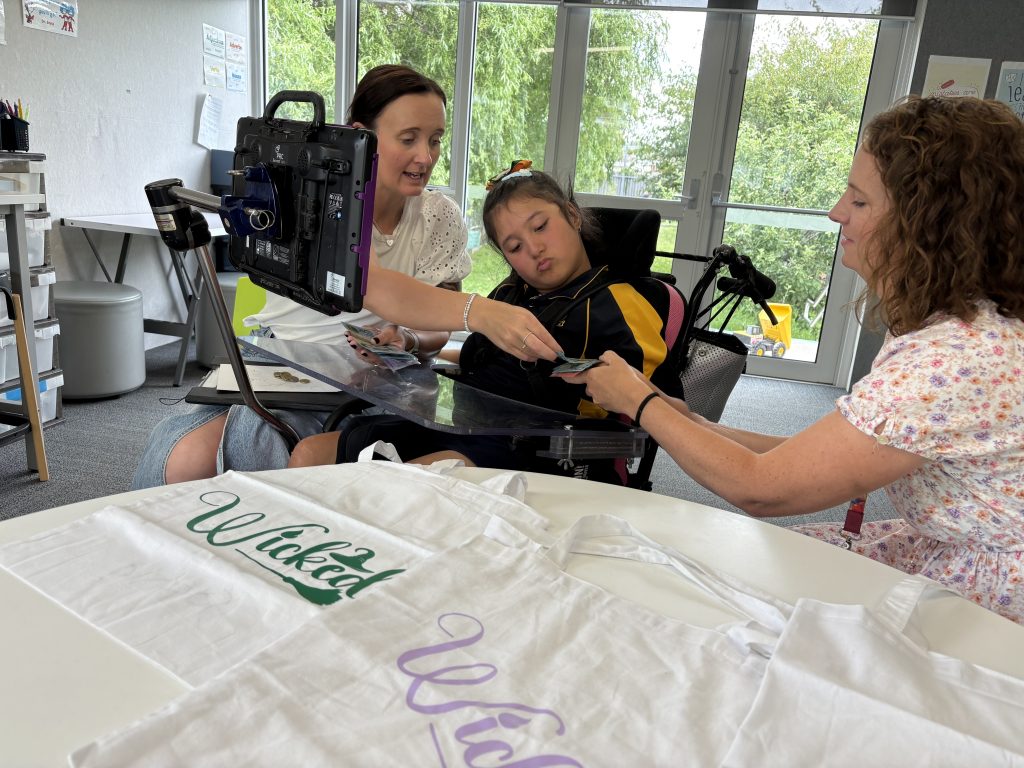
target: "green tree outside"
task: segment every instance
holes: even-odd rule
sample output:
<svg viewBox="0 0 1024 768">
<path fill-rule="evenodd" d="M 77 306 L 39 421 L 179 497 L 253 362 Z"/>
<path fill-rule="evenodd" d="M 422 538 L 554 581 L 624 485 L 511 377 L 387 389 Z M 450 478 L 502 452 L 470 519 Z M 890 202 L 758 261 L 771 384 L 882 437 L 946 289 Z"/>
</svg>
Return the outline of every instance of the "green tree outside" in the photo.
<svg viewBox="0 0 1024 768">
<path fill-rule="evenodd" d="M 844 187 L 863 107 L 863 95 L 873 56 L 877 23 L 827 23 L 814 34 L 798 23 L 769 19 L 765 38 L 772 42 L 752 53 L 729 196 L 732 201 L 791 207 L 828 209 Z M 658 14 L 607 10 L 592 12 L 586 89 L 574 186 L 578 190 L 597 191 L 606 187 L 617 167 L 639 178 L 651 198 L 674 199 L 681 194 L 697 73 L 688 72 L 662 77 L 668 30 Z M 518 157 L 529 157 L 542 167 L 548 127 L 555 16 L 554 6 L 493 3 L 479 6 L 468 173 L 467 218 L 476 239 L 484 180 Z M 453 0 L 418 3 L 364 2 L 360 3 L 358 75 L 380 63 L 405 63 L 436 79 L 451 97 L 454 92 L 456 38 L 459 3 Z M 780 285 L 775 301 L 792 304 L 795 336 L 817 339 L 819 324 L 806 324 L 801 316 L 805 300 L 814 300 L 825 286 L 835 249 L 835 234 L 813 230 L 729 223 L 723 239 L 752 257 L 756 265 Z M 287 88 L 311 89 L 323 93 L 330 117 L 344 119 L 334 111 L 334 0 L 269 0 L 268 32 L 271 92 Z M 485 293 L 509 272 L 501 255 L 471 240 L 475 268 L 466 289 Z M 434 183 L 447 184 L 450 178 L 450 151 L 447 144 L 433 176 Z M 756 309 L 748 301 L 730 327 L 755 323 Z M 672 250 L 670 229 L 663 229 L 663 250 Z M 655 82 L 661 85 L 656 105 L 649 97 Z M 449 98 L 449 116 L 459 108 Z"/>
</svg>

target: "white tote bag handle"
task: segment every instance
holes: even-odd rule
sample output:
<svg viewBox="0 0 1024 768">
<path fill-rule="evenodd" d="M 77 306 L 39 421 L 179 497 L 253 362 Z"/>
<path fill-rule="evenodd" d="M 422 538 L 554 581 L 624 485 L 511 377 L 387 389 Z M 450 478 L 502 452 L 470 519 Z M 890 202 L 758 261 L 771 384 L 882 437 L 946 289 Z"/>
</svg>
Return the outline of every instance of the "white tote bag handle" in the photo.
<svg viewBox="0 0 1024 768">
<path fill-rule="evenodd" d="M 548 550 L 547 555 L 564 570 L 571 555 L 576 554 L 616 557 L 654 564 L 666 565 L 725 605 L 756 623 L 764 631 L 776 636 L 781 633 L 793 610 L 791 605 L 730 576 L 698 562 L 675 549 L 650 538 L 620 518 L 602 514 L 581 518 Z M 903 634 L 924 649 L 928 649 L 928 643 L 917 623 L 917 609 L 923 601 L 956 593 L 923 576 L 911 575 L 901 579 L 890 588 L 876 605 L 870 606 L 876 618 L 897 633 Z"/>
<path fill-rule="evenodd" d="M 373 461 L 375 454 L 382 456 L 388 461 L 401 464 L 404 463 L 393 444 L 384 441 L 378 440 L 362 449 L 358 454 L 357 458 L 357 462 L 368 462 Z"/>
<path fill-rule="evenodd" d="M 911 575 L 902 579 L 892 587 L 872 610 L 876 618 L 894 631 L 906 636 L 927 651 L 929 645 L 919 626 L 917 609 L 926 600 L 952 595 L 960 597 L 956 592 L 920 575 Z"/>
<path fill-rule="evenodd" d="M 699 563 L 675 549 L 650 538 L 636 529 L 628 522 L 612 515 L 600 514 L 581 518 L 547 550 L 547 556 L 564 570 L 571 556 L 575 554 L 611 557 L 670 567 L 678 574 L 739 614 L 756 623 L 761 631 L 775 637 L 781 634 L 792 610 L 790 605 L 714 569 Z"/>
</svg>

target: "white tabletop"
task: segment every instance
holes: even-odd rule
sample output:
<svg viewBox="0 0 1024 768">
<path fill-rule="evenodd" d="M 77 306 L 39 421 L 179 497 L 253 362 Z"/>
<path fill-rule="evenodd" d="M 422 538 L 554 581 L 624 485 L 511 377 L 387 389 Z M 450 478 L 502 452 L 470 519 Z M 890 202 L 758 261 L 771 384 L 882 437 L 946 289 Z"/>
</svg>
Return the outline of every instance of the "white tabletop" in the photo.
<svg viewBox="0 0 1024 768">
<path fill-rule="evenodd" d="M 184 691 L 183 685 L 134 652 L 74 616 L 5 571 L 0 571 L 0 602 L 4 607 L 4 628 L 0 638 L 0 763 L 15 766 L 61 766 L 70 751 L 151 711 Z M 643 532 L 703 562 L 791 602 L 805 596 L 829 601 L 872 604 L 903 575 L 896 570 L 776 526 L 726 511 L 655 494 L 548 475 L 528 474 L 528 503 L 549 518 L 556 534 L 584 515 L 603 511 L 628 519 Z M 948 596 L 922 606 L 922 628 L 933 650 L 1024 678 L 1024 628 L 962 599 Z M 667 614 L 710 627 L 733 617 L 661 569 L 602 558 L 579 558 L 569 569 L 573 574 Z M 111 503 L 135 500 L 155 493 L 150 489 L 34 513 L 0 523 L 0 543 L 18 540 L 84 516 Z M 493 474 L 493 470 L 465 469 L 456 471 L 464 479 L 478 481 Z"/>
<path fill-rule="evenodd" d="M 87 216 L 64 217 L 61 222 L 66 226 L 94 230 L 118 232 L 124 234 L 133 234 L 155 236 L 160 236 L 152 212 L 142 213 L 114 214 Z M 211 236 L 215 237 L 222 236 L 227 234 L 218 215 L 211 212 L 202 212 L 207 221 Z"/>
</svg>

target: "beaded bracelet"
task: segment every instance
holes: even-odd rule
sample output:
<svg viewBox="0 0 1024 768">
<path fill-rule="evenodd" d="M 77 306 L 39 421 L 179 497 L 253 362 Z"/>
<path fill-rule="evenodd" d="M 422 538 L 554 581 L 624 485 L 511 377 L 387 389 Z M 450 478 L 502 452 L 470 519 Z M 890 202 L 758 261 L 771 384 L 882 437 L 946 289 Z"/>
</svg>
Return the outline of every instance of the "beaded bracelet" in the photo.
<svg viewBox="0 0 1024 768">
<path fill-rule="evenodd" d="M 657 392 L 652 391 L 641 401 L 637 409 L 636 414 L 633 420 L 635 424 L 639 425 L 641 419 L 642 413 L 649 402 L 658 396 Z"/>
<path fill-rule="evenodd" d="M 467 332 L 471 332 L 468 320 L 471 307 L 477 295 L 474 293 L 469 295 L 469 297 L 465 305 L 463 313 L 463 320 L 464 330 Z"/>
</svg>

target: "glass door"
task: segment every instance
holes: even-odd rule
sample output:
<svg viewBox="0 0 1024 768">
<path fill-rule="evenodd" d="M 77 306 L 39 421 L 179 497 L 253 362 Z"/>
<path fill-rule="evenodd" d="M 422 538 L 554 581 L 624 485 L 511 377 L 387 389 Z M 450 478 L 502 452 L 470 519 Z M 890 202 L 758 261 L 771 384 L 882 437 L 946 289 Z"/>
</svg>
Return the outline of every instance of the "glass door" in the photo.
<svg viewBox="0 0 1024 768">
<path fill-rule="evenodd" d="M 267 0 L 268 78 L 273 87 L 308 87 L 327 92 L 333 76 L 340 105 L 360 74 L 374 64 L 403 60 L 438 80 L 449 94 L 449 133 L 432 181 L 464 207 L 475 265 L 466 287 L 486 292 L 507 269 L 500 256 L 481 244 L 479 214 L 484 180 L 520 156 L 564 180 L 571 179 L 583 205 L 656 209 L 663 219 L 659 250 L 706 255 L 724 241 L 746 255 L 778 285 L 772 300 L 783 322 L 770 327 L 751 303 L 728 326 L 747 340 L 750 350 L 749 373 L 846 385 L 859 327 L 848 306 L 862 286 L 836 259 L 838 231 L 826 213 L 842 192 L 862 123 L 904 92 L 912 65 L 915 3 L 874 0 L 837 4 L 805 0 L 653 0 L 649 3 L 600 0 Z M 698 281 L 700 265 L 666 260 L 656 264 L 657 271 L 673 271 L 684 293 Z M 339 53 L 331 68 L 329 39 Z"/>
<path fill-rule="evenodd" d="M 877 19 L 799 15 L 591 8 L 584 22 L 588 30 L 578 77 L 585 83 L 577 115 L 570 100 L 562 104 L 555 160 L 573 157 L 576 188 L 585 204 L 659 209 L 663 220 L 661 250 L 708 255 L 719 243 L 730 243 L 777 284 L 770 302 L 778 323 L 774 325 L 752 302 L 745 302 L 726 326 L 749 345 L 749 373 L 815 382 L 843 384 L 858 327 L 849 306 L 863 285 L 837 260 L 838 228 L 826 215 L 844 189 L 863 118 L 892 101 L 907 24 Z M 645 71 L 632 102 L 610 101 L 605 94 L 617 92 L 614 73 L 627 71 L 626 62 Z M 602 38 L 609 19 L 629 16 L 644 47 Z M 684 292 L 695 283 L 701 269 L 690 261 L 656 265 L 660 271 L 673 270 Z M 622 124 L 630 125 L 615 160 L 610 164 L 594 157 Z M 566 128 L 579 125 L 575 146 Z M 574 21 L 575 8 L 568 15 L 570 35 Z M 573 75 L 571 56 L 566 72 Z"/>
<path fill-rule="evenodd" d="M 759 270 L 773 279 L 777 288 L 769 303 L 778 323 L 748 300 L 727 325 L 751 349 L 747 372 L 807 381 L 835 383 L 845 317 L 843 310 L 855 293 L 856 274 L 838 264 L 838 226 L 827 218 L 828 211 L 845 188 L 847 174 L 855 150 L 871 74 L 880 20 L 776 15 L 760 15 L 748 20 L 750 40 L 742 91 L 738 86 L 730 110 L 738 112 L 735 146 L 731 148 L 730 172 L 716 171 L 709 201 L 713 232 L 721 231 L 720 239 L 750 256 Z"/>
</svg>

